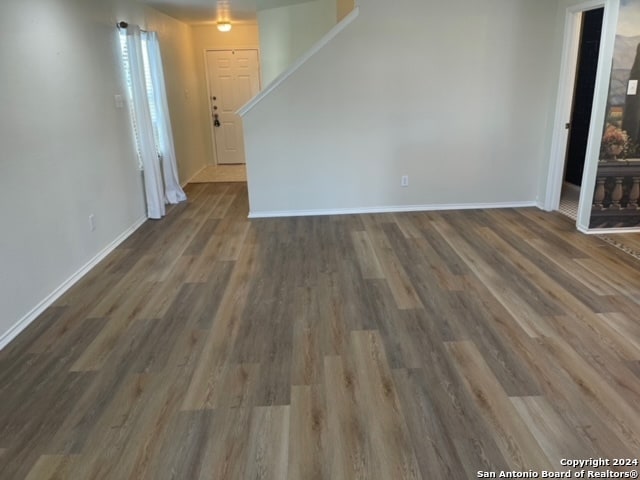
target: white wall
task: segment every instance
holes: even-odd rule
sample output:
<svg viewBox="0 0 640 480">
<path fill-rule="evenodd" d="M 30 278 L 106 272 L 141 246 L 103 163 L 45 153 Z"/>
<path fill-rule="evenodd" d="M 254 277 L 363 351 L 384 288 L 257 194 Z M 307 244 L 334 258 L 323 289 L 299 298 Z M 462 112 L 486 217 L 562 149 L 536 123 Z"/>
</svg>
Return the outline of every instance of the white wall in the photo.
<svg viewBox="0 0 640 480">
<path fill-rule="evenodd" d="M 548 154 L 549 119 L 555 103 L 557 62 L 554 54 L 557 0 L 455 0 L 444 2 L 416 0 L 360 0 L 360 17 L 244 116 L 251 212 L 255 215 L 292 212 L 385 207 L 432 206 L 467 204 L 535 203 L 541 167 Z M 410 187 L 400 188 L 400 176 L 410 175 Z"/>
<path fill-rule="evenodd" d="M 199 130 L 199 134 L 206 138 L 205 164 L 216 165 L 216 159 L 211 130 L 211 114 L 209 106 L 208 93 L 206 82 L 206 73 L 204 52 L 208 50 L 225 49 L 259 49 L 259 42 L 258 25 L 254 23 L 234 23 L 231 32 L 219 32 L 215 25 L 195 25 L 191 27 L 193 42 L 193 54 L 195 61 L 195 72 L 198 84 L 197 97 L 199 121 L 190 127 Z"/>
<path fill-rule="evenodd" d="M 314 0 L 305 3 L 262 10 L 258 12 L 258 22 L 260 34 L 260 46 L 261 70 L 263 86 L 267 85 L 288 68 L 297 58 L 303 54 L 333 27 L 337 21 L 336 0 Z"/>
<path fill-rule="evenodd" d="M 0 5 L 0 30 L 7 41 L 0 42 L 0 65 L 2 80 L 0 93 L 0 218 L 2 223 L 0 241 L 0 340 L 18 321 L 29 319 L 29 313 L 67 280 L 145 215 L 141 178 L 134 152 L 127 109 L 116 109 L 114 95 L 124 93 L 115 22 L 123 20 L 160 30 L 168 86 L 181 174 L 185 177 L 199 167 L 194 164 L 188 131 L 192 108 L 184 98 L 184 90 L 193 89 L 195 84 L 181 68 L 189 68 L 190 59 L 180 57 L 181 42 L 188 42 L 189 28 L 154 12 L 125 2 L 119 4 L 104 0 L 4 0 Z M 88 221 L 90 213 L 95 215 L 97 229 L 91 233 Z M 184 45 L 184 52 L 191 52 L 190 45 Z"/>
<path fill-rule="evenodd" d="M 145 18 L 148 29 L 158 32 L 165 73 L 165 80 L 170 111 L 180 179 L 184 184 L 207 164 L 210 142 L 205 130 L 198 128 L 201 122 L 200 76 L 198 76 L 197 63 L 199 59 L 194 53 L 194 40 L 191 27 L 172 18 L 151 9 L 145 9 Z"/>
</svg>

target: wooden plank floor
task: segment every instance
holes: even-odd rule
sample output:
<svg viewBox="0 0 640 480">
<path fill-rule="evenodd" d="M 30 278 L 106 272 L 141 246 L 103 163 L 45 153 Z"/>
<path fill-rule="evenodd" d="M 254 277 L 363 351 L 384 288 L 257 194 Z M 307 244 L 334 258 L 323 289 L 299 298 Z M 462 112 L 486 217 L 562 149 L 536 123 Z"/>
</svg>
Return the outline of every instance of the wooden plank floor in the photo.
<svg viewBox="0 0 640 480">
<path fill-rule="evenodd" d="M 531 209 L 249 220 L 245 184 L 200 184 L 188 186 L 189 202 L 172 208 L 164 221 L 148 222 L 52 306 L 0 354 L 0 479 L 53 479 L 477 479 L 477 471 L 566 471 L 560 459 L 638 458 L 640 450 L 640 262 L 600 240 L 577 233 L 568 218 Z"/>
<path fill-rule="evenodd" d="M 613 245 L 637 259 L 640 260 L 640 233 L 635 232 L 633 233 L 626 233 L 611 235 L 600 235 L 600 238 Z"/>
</svg>

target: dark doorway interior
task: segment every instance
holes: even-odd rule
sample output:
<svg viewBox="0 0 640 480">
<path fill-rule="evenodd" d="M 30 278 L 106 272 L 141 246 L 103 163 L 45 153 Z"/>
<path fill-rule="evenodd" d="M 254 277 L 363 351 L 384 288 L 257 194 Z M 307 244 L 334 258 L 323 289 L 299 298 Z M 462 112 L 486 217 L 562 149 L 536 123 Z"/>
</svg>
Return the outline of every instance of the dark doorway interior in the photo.
<svg viewBox="0 0 640 480">
<path fill-rule="evenodd" d="M 565 174 L 564 181 L 579 187 L 582 180 L 593 100 L 603 19 L 604 8 L 592 10 L 583 13 L 582 20 L 581 37 L 573 102 L 569 137 L 567 151 Z"/>
</svg>

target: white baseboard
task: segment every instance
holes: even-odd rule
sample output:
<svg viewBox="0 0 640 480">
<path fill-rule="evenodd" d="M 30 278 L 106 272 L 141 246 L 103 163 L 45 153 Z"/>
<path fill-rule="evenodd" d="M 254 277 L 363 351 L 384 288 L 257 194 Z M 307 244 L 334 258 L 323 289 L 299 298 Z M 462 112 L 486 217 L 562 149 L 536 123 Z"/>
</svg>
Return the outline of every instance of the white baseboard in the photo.
<svg viewBox="0 0 640 480">
<path fill-rule="evenodd" d="M 590 235 L 600 235 L 615 234 L 636 233 L 640 233 L 640 228 L 636 227 L 620 228 L 596 228 L 590 229 L 580 225 L 578 225 L 578 230 L 583 233 Z"/>
<path fill-rule="evenodd" d="M 538 207 L 535 201 L 529 202 L 517 202 L 501 203 L 479 204 L 459 204 L 425 205 L 390 206 L 384 207 L 368 207 L 341 209 L 296 210 L 288 211 L 280 211 L 250 212 L 248 218 L 254 219 L 263 218 L 297 217 L 308 216 L 344 215 L 359 214 L 382 213 L 396 213 L 411 212 L 430 211 L 484 209 L 515 208 Z"/>
<path fill-rule="evenodd" d="M 548 212 L 553 210 L 547 210 L 545 204 L 542 202 L 538 200 L 536 200 L 535 205 L 537 208 L 543 211 L 547 211 Z"/>
<path fill-rule="evenodd" d="M 141 226 L 148 219 L 144 217 L 139 219 L 129 228 L 108 245 L 93 258 L 70 277 L 45 298 L 7 331 L 0 335 L 0 351 L 6 346 L 15 338 L 41 314 L 94 267 Z"/>
</svg>

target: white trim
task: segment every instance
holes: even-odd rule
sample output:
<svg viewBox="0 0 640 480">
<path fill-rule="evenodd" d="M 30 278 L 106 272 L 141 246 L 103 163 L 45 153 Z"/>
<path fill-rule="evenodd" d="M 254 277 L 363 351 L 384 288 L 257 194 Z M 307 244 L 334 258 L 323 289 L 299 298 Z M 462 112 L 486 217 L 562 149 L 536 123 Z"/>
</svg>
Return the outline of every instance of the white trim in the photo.
<svg viewBox="0 0 640 480">
<path fill-rule="evenodd" d="M 605 6 L 602 33 L 595 86 L 593 107 L 590 121 L 588 141 L 582 180 L 580 197 L 577 215 L 577 227 L 587 228 L 590 223 L 592 207 L 599 161 L 599 154 L 606 116 L 616 36 L 620 4 L 620 0 L 609 0 Z"/>
<path fill-rule="evenodd" d="M 640 228 L 636 227 L 622 228 L 599 228 L 591 229 L 578 225 L 578 230 L 584 234 L 593 235 L 605 235 L 611 234 L 640 233 Z"/>
<path fill-rule="evenodd" d="M 382 207 L 362 207 L 358 208 L 303 210 L 254 212 L 250 212 L 248 218 L 252 219 L 265 218 L 293 217 L 316 216 L 341 215 L 380 213 L 396 213 L 411 212 L 455 210 L 488 209 L 537 207 L 537 203 L 533 201 L 531 202 L 491 203 L 487 204 L 465 204 L 421 205 L 392 206 Z"/>
<path fill-rule="evenodd" d="M 207 94 L 207 120 L 210 130 L 213 157 L 214 163 L 207 166 L 227 165 L 229 163 L 220 163 L 218 158 L 217 145 L 215 133 L 216 129 L 212 120 L 212 113 L 211 98 L 212 100 L 211 86 L 209 73 L 208 52 L 252 51 L 255 51 L 257 55 L 258 90 L 258 92 L 255 98 L 261 94 L 262 83 L 261 68 L 260 51 L 259 47 L 251 48 L 247 47 L 237 48 L 218 48 L 213 47 L 209 48 L 205 48 L 203 52 L 203 57 L 205 74 L 205 78 Z M 246 153 L 245 156 L 243 164 L 246 164 Z"/>
<path fill-rule="evenodd" d="M 7 331 L 0 335 L 0 351 L 4 348 L 37 318 L 41 314 L 68 290 L 134 232 L 147 220 L 146 216 L 139 219 L 130 227 L 107 246 L 93 258 L 70 277 L 45 298 L 21 319 L 17 322 Z"/>
<path fill-rule="evenodd" d="M 240 108 L 237 112 L 240 116 L 244 116 L 262 100 L 286 80 L 290 76 L 342 31 L 353 21 L 359 16 L 359 8 L 357 5 L 352 11 L 339 22 L 325 35 L 317 42 L 303 55 L 299 58 L 287 69 L 277 77 L 258 94 L 246 104 Z"/>
<path fill-rule="evenodd" d="M 588 233 L 589 231 L 589 224 L 587 223 L 582 223 L 580 218 L 578 217 L 576 220 L 576 226 L 577 230 L 584 233 Z M 580 202 L 578 205 L 578 211 L 580 207 Z M 582 193 L 581 191 L 581 195 L 582 197 Z"/>
<path fill-rule="evenodd" d="M 568 131 L 565 126 L 570 120 L 577 70 L 577 61 L 580 42 L 580 22 L 582 12 L 603 7 L 605 8 L 605 18 L 610 8 L 604 0 L 590 0 L 568 8 L 565 15 L 564 35 L 559 84 L 550 156 L 550 161 L 544 203 L 544 210 L 549 211 L 558 210 L 563 182 L 563 176 L 566 159 L 566 152 L 568 137 Z M 603 18 L 602 39 L 606 32 L 606 24 Z M 601 49 L 598 65 L 599 72 L 602 59 L 602 49 Z M 594 104 L 596 103 L 598 86 L 594 92 Z"/>
<path fill-rule="evenodd" d="M 208 164 L 206 165 L 218 166 L 217 147 L 215 137 L 215 129 L 212 120 L 212 106 L 211 104 L 212 100 L 211 87 L 209 75 L 208 53 L 209 49 L 205 48 L 203 51 L 203 58 L 207 96 L 206 102 L 207 108 L 207 122 L 210 132 L 210 138 L 212 149 L 212 160 L 214 160 L 214 164 Z"/>
</svg>

